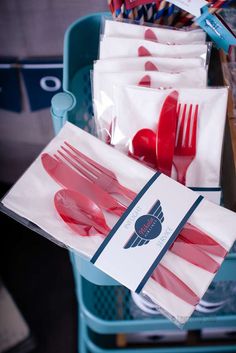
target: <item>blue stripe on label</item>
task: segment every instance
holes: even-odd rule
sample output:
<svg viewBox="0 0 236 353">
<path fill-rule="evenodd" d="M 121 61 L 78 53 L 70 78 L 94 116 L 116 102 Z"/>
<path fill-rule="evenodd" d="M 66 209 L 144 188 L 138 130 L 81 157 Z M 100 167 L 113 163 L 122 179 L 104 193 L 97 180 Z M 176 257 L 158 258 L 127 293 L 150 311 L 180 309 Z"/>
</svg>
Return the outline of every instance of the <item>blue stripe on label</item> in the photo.
<svg viewBox="0 0 236 353">
<path fill-rule="evenodd" d="M 149 181 L 138 194 L 135 198 L 121 217 L 112 229 L 103 242 L 95 253 L 93 257 L 91 258 L 90 262 L 95 263 L 100 255 L 111 239 L 128 216 L 131 212 L 138 202 L 151 186 L 157 179 L 160 175 L 161 173 L 158 172 L 154 174 L 154 175 Z"/>
<path fill-rule="evenodd" d="M 161 251 L 154 262 L 145 275 L 139 285 L 135 291 L 136 293 L 140 293 L 144 286 L 155 269 L 171 245 L 175 240 L 178 235 L 186 223 L 189 218 L 198 206 L 203 199 L 203 196 L 199 196 L 198 198 L 191 207 L 177 227 L 165 246 Z"/>
<path fill-rule="evenodd" d="M 159 200 L 156 202 L 155 203 L 152 207 L 148 213 L 149 214 L 153 215 L 161 205 Z"/>
<path fill-rule="evenodd" d="M 189 189 L 191 189 L 193 191 L 197 191 L 212 192 L 219 192 L 221 191 L 221 187 L 189 187 Z"/>
</svg>

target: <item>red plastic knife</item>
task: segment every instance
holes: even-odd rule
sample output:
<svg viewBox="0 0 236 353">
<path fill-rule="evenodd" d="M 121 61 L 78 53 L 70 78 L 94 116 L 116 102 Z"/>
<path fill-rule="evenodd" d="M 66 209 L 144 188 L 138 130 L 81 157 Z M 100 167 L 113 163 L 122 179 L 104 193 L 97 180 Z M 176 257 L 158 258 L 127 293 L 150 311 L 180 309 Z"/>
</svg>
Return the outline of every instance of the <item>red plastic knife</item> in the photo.
<svg viewBox="0 0 236 353">
<path fill-rule="evenodd" d="M 158 265 L 152 274 L 152 278 L 158 282 L 161 286 L 165 288 L 178 297 L 182 299 L 191 305 L 195 305 L 194 306 L 198 303 L 200 299 L 195 292 L 185 284 L 182 280 L 169 270 L 161 264 L 159 263 Z"/>
<path fill-rule="evenodd" d="M 176 132 L 177 122 L 177 115 L 178 95 L 179 95 L 177 91 L 172 91 L 166 98 L 163 104 L 160 115 L 157 127 L 157 131 L 156 136 L 157 136 L 156 145 L 157 169 L 168 176 L 172 175 L 171 174 L 172 164 L 174 152 Z"/>
</svg>

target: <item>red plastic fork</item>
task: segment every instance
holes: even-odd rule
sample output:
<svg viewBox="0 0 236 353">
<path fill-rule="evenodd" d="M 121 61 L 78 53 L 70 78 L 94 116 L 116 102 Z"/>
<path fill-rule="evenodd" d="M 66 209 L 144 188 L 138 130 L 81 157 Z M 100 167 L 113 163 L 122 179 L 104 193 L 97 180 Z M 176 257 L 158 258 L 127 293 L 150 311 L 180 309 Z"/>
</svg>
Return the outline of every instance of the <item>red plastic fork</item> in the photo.
<svg viewBox="0 0 236 353">
<path fill-rule="evenodd" d="M 186 176 L 187 170 L 191 163 L 195 157 L 196 153 L 197 124 L 198 116 L 198 105 L 195 105 L 195 108 L 193 108 L 193 104 L 190 104 L 187 113 L 187 104 L 184 104 L 183 110 L 181 115 L 181 104 L 179 111 L 177 129 L 177 135 L 175 149 L 174 153 L 173 162 L 177 172 L 177 180 L 184 185 L 186 184 Z"/>
<path fill-rule="evenodd" d="M 130 201 L 134 199 L 137 194 L 131 190 L 120 184 L 115 174 L 115 173 L 96 162 L 92 159 L 82 153 L 66 141 L 63 141 L 67 147 L 61 146 L 62 151 L 58 150 L 58 153 L 70 163 L 76 169 L 83 175 L 88 179 L 101 187 L 101 188 L 110 193 L 114 193 L 122 195 L 129 199 Z"/>
</svg>

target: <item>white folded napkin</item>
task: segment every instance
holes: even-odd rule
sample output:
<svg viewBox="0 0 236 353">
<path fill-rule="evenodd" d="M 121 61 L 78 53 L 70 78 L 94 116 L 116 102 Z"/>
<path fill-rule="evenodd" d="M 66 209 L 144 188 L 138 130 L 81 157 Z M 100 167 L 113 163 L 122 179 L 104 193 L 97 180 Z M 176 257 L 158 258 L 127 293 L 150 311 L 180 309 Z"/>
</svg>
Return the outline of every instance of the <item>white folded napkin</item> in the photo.
<svg viewBox="0 0 236 353">
<path fill-rule="evenodd" d="M 160 43 L 179 44 L 186 44 L 205 43 L 206 39 L 206 34 L 203 30 L 198 30 L 172 29 L 153 25 L 153 26 L 140 25 L 125 21 L 116 21 L 108 19 L 105 19 L 104 30 L 104 35 L 108 37 L 122 37 L 142 39 L 147 39 L 156 41 Z"/>
<path fill-rule="evenodd" d="M 176 73 L 184 71 L 191 69 L 193 70 L 199 67 L 204 67 L 204 61 L 200 58 L 180 58 L 182 59 L 174 58 L 168 58 L 146 57 L 137 57 L 135 58 L 127 58 L 111 59 L 97 60 L 94 64 L 94 69 L 98 72 L 112 72 L 137 71 L 159 71 L 163 72 Z"/>
<path fill-rule="evenodd" d="M 137 85 L 142 81 L 150 81 L 152 88 L 170 88 L 193 87 L 197 88 L 206 87 L 207 83 L 207 71 L 202 67 L 195 68 L 193 75 L 193 70 L 189 70 L 178 73 L 170 73 L 154 71 L 147 72 L 143 71 L 107 72 L 98 72 L 95 65 L 93 73 L 93 93 L 95 112 L 99 136 L 104 140 L 107 133 L 102 138 L 104 129 L 107 129 L 112 121 L 115 98 L 113 96 L 113 87 L 115 84 L 130 85 L 132 84 Z"/>
<path fill-rule="evenodd" d="M 145 56 L 163 57 L 176 58 L 202 58 L 206 62 L 208 52 L 210 49 L 210 44 L 180 45 L 172 45 L 162 44 L 146 40 L 135 39 L 114 37 L 104 37 L 100 42 L 100 52 L 99 59 L 115 58 L 119 58 Z"/>
<path fill-rule="evenodd" d="M 83 237 L 76 234 L 65 224 L 55 210 L 53 199 L 56 192 L 61 188 L 44 170 L 39 156 L 13 187 L 2 201 L 4 206 L 18 215 L 35 224 L 49 234 L 51 238 L 69 248 L 74 249 L 90 258 L 95 252 L 103 240 L 99 237 Z M 152 170 L 133 160 L 80 129 L 67 122 L 60 132 L 43 151 L 53 155 L 65 140 L 69 141 L 73 146 L 94 160 L 115 173 L 120 183 L 136 192 L 140 191 L 147 182 L 154 174 Z M 229 250 L 236 237 L 236 214 L 230 211 L 203 200 L 194 212 L 188 221 L 209 234 Z M 143 293 L 147 295 L 158 305 L 162 308 L 169 317 L 182 324 L 188 320 L 195 308 L 164 288 L 151 278 L 144 287 Z M 206 291 L 214 275 L 187 262 L 178 256 L 168 252 L 163 258 L 161 263 L 172 270 L 200 296 Z M 104 212 L 109 226 L 114 226 L 117 221 L 117 217 Z M 163 176 L 168 183 L 169 177 Z"/>
<path fill-rule="evenodd" d="M 179 103 L 184 104 L 199 104 L 197 139 L 197 150 L 195 158 L 187 170 L 186 181 L 186 185 L 190 187 L 220 187 L 221 164 L 222 148 L 227 105 L 228 88 L 208 88 L 196 89 L 192 88 L 186 89 L 182 88 L 178 89 L 179 95 Z M 172 90 L 158 90 L 150 88 L 130 86 L 118 85 L 113 88 L 114 105 L 114 109 L 113 113 L 116 118 L 113 125 L 111 143 L 113 146 L 127 154 L 133 137 L 140 129 L 145 128 L 151 129 L 155 132 L 164 100 Z M 111 131 L 107 122 L 103 122 L 104 129 Z M 174 166 L 172 169 L 172 178 L 177 178 Z"/>
</svg>

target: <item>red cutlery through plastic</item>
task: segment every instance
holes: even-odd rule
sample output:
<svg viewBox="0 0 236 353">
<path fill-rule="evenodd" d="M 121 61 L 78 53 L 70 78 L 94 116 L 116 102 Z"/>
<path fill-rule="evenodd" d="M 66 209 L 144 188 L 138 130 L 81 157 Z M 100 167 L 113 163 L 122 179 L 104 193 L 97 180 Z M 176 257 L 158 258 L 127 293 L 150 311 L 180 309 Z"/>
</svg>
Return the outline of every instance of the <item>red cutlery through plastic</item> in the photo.
<svg viewBox="0 0 236 353">
<path fill-rule="evenodd" d="M 136 197 L 136 194 L 132 191 L 118 183 L 115 173 L 112 172 L 79 151 L 67 142 L 65 142 L 66 148 L 63 145 L 61 154 L 65 160 L 87 178 L 95 183 L 99 183 L 99 186 L 103 187 L 108 193 L 115 192 L 123 196 L 127 189 L 131 201 Z M 189 242 L 198 246 L 201 250 L 217 256 L 225 257 L 227 251 L 216 241 L 204 232 L 188 223 L 186 224 L 180 233 L 185 242 Z M 81 175 L 79 175 L 74 171 L 71 183 L 78 176 L 80 181 Z M 154 145 L 155 133 L 153 132 L 151 139 L 153 139 L 152 145 Z M 95 198 L 91 194 L 91 198 L 102 207 L 101 203 L 97 202 Z M 79 189 L 84 191 L 85 193 L 87 189 L 83 187 Z M 78 190 L 78 186 L 79 182 L 77 181 L 77 188 L 74 190 Z M 150 160 L 154 164 L 154 159 Z M 138 149 L 139 143 L 138 142 L 137 147 Z M 139 156 L 139 149 L 137 153 Z M 59 182 L 62 186 L 64 184 Z M 113 200 L 112 196 L 109 197 Z M 85 186 L 84 182 L 82 186 Z M 87 184 L 89 187 L 91 184 Z M 69 186 L 67 187 L 75 189 Z"/>
<path fill-rule="evenodd" d="M 110 229 L 106 222 L 101 209 L 92 201 L 80 193 L 71 190 L 63 189 L 55 193 L 54 201 L 55 207 L 64 222 L 74 231 L 79 235 L 86 236 L 98 235 L 97 232 L 99 232 L 99 235 L 105 237 L 108 233 Z M 154 271 L 152 276 L 155 281 L 178 297 L 195 306 L 199 300 L 197 296 L 186 284 L 170 271 L 162 265 L 160 263 Z"/>
<path fill-rule="evenodd" d="M 155 148 L 156 144 L 156 136 L 155 132 L 150 129 L 145 128 L 138 131 L 133 138 L 130 147 L 129 155 L 140 161 L 145 163 L 149 166 L 155 169 L 156 169 L 156 152 Z"/>
<path fill-rule="evenodd" d="M 198 119 L 198 105 L 193 106 L 193 104 L 188 105 L 184 104 L 182 113 L 181 110 L 181 104 L 179 108 L 177 133 L 176 142 L 174 153 L 173 162 L 177 172 L 177 180 L 184 185 L 186 185 L 186 176 L 187 170 L 191 163 L 195 157 L 196 153 L 197 127 Z"/>
<path fill-rule="evenodd" d="M 118 179 L 114 172 L 103 166 L 87 156 L 74 147 L 66 141 L 64 141 L 65 146 L 61 146 L 62 151 L 58 150 L 58 153 L 62 156 L 76 169 L 84 176 L 89 180 L 101 187 L 104 190 L 110 193 L 116 193 L 121 195 L 129 199 L 130 201 L 134 199 L 136 195 L 136 193 L 119 183 Z"/>
<path fill-rule="evenodd" d="M 62 218 L 71 228 L 77 232 L 78 225 L 81 223 L 87 226 L 90 226 L 105 235 L 109 233 L 111 229 L 109 227 L 106 223 L 102 210 L 95 202 L 84 195 L 75 191 L 63 189 L 56 193 L 54 200 L 55 206 Z M 185 243 L 182 238 L 177 237 L 176 241 L 171 246 L 169 250 L 189 262 L 212 273 L 215 273 L 219 267 L 218 263 L 199 249 L 190 243 Z M 88 234 L 80 234 L 83 235 L 90 235 Z"/>
<path fill-rule="evenodd" d="M 166 98 L 162 106 L 161 112 L 159 116 L 156 133 L 156 151 L 157 165 L 157 169 L 168 176 L 171 176 L 171 172 L 173 160 L 175 145 L 176 131 L 178 114 L 177 110 L 178 100 L 179 95 L 177 91 L 172 91 Z"/>
<path fill-rule="evenodd" d="M 85 178 L 68 165 L 58 157 L 55 158 L 46 153 L 45 153 L 41 155 L 41 160 L 44 168 L 51 177 L 60 185 L 69 189 L 81 192 L 82 191 L 88 197 L 93 200 L 101 207 L 109 212 L 112 212 L 120 217 L 127 208 L 111 196 L 108 192 L 104 191 L 101 187 Z"/>
<path fill-rule="evenodd" d="M 87 236 L 96 235 L 98 232 L 102 234 L 106 234 L 110 231 L 100 207 L 98 207 L 96 203 L 81 193 L 72 190 L 66 189 L 62 189 L 57 192 L 54 197 L 54 204 L 56 209 L 58 213 L 66 224 L 74 231 L 78 234 L 82 236 Z"/>
<path fill-rule="evenodd" d="M 197 228 L 189 223 L 187 223 L 181 232 L 181 236 L 184 240 L 185 242 L 189 242 L 196 245 L 197 246 L 202 250 L 206 252 L 223 258 L 227 255 L 228 251 L 225 248 L 212 238 L 198 228 Z"/>
</svg>

